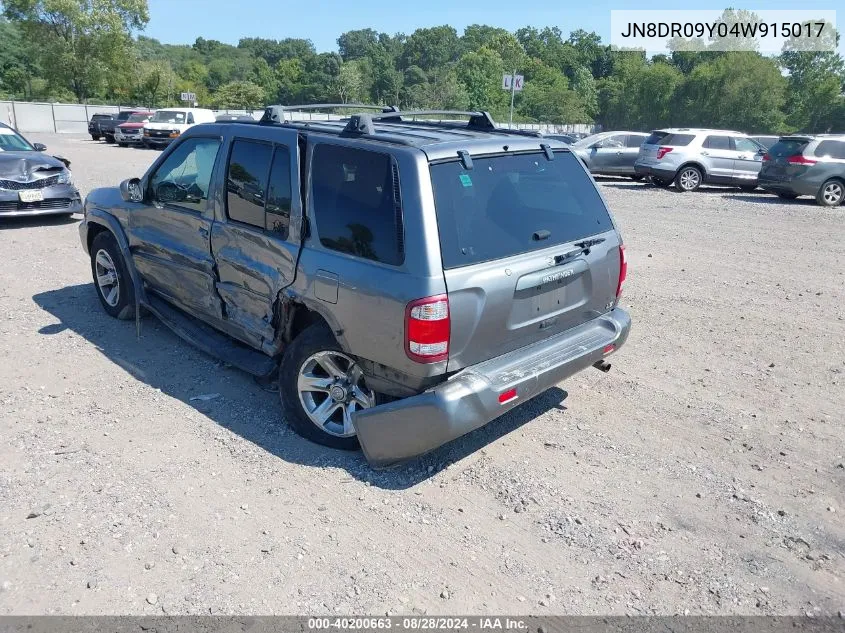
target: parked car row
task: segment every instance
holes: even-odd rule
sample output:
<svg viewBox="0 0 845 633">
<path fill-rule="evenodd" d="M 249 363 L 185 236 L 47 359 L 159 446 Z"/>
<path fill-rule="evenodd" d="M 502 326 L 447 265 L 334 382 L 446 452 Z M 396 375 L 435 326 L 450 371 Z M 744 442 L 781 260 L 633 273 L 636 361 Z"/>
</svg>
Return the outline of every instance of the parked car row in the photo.
<svg viewBox="0 0 845 633">
<path fill-rule="evenodd" d="M 161 148 L 166 146 L 192 126 L 203 123 L 238 120 L 253 121 L 253 117 L 248 115 L 222 114 L 216 117 L 212 110 L 201 108 L 182 108 L 176 107 L 151 111 L 143 109 L 125 109 L 114 115 L 98 113 L 94 115 L 88 125 L 88 131 L 93 141 L 99 141 L 102 137 L 108 143 L 116 143 L 123 148 L 130 145 Z"/>
<path fill-rule="evenodd" d="M 569 143 L 559 135 L 548 135 L 552 139 L 565 141 L 590 172 L 596 175 L 625 176 L 638 180 L 645 179 L 660 187 L 674 186 L 681 192 L 693 192 L 703 185 L 735 186 L 748 193 L 760 188 L 790 200 L 802 195 L 813 196 L 821 206 L 837 206 L 845 201 L 845 135 L 751 136 L 737 131 L 693 128 L 663 128 L 649 133 L 623 131 L 603 132 Z"/>
</svg>

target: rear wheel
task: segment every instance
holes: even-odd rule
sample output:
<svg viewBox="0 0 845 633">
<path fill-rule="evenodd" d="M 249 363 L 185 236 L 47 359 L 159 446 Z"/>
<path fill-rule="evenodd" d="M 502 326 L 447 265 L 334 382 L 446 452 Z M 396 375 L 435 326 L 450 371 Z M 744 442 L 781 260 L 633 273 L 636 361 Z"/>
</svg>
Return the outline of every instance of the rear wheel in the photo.
<svg viewBox="0 0 845 633">
<path fill-rule="evenodd" d="M 693 166 L 686 166 L 679 170 L 675 179 L 675 184 L 678 190 L 682 192 L 689 192 L 697 190 L 701 185 L 703 176 L 701 170 Z"/>
<path fill-rule="evenodd" d="M 101 137 L 100 135 L 91 135 L 92 140 L 97 141 L 99 141 Z"/>
<path fill-rule="evenodd" d="M 817 204 L 828 207 L 834 207 L 840 205 L 845 197 L 845 183 L 837 179 L 830 179 L 823 184 L 816 196 Z"/>
<path fill-rule="evenodd" d="M 788 192 L 778 192 L 777 194 L 779 198 L 790 200 L 796 199 L 799 195 L 794 193 Z"/>
<path fill-rule="evenodd" d="M 103 231 L 94 237 L 90 250 L 92 274 L 99 299 L 105 311 L 112 317 L 125 320 L 134 317 L 135 311 L 133 285 L 118 245 L 112 233 L 108 231 Z"/>
<path fill-rule="evenodd" d="M 295 339 L 285 353 L 280 367 L 279 380 L 280 397 L 287 414 L 287 422 L 297 434 L 319 444 L 343 450 L 356 450 L 359 446 L 351 417 L 352 412 L 376 406 L 376 394 L 365 385 L 363 372 L 355 359 L 343 352 L 329 328 L 322 322 L 309 327 Z"/>
</svg>

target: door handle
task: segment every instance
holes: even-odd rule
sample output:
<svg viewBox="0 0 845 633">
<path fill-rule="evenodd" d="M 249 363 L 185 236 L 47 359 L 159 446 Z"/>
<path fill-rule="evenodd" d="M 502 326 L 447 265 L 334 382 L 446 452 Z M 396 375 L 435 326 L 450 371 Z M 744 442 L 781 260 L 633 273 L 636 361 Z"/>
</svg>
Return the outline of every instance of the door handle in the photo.
<svg viewBox="0 0 845 633">
<path fill-rule="evenodd" d="M 705 156 L 709 156 L 709 152 L 702 151 L 701 154 L 701 155 Z"/>
<path fill-rule="evenodd" d="M 209 230 L 205 227 L 200 227 L 198 231 L 203 237 L 208 237 L 209 235 Z"/>
<path fill-rule="evenodd" d="M 623 152 L 621 151 L 617 151 L 616 154 L 618 155 L 622 155 Z"/>
</svg>

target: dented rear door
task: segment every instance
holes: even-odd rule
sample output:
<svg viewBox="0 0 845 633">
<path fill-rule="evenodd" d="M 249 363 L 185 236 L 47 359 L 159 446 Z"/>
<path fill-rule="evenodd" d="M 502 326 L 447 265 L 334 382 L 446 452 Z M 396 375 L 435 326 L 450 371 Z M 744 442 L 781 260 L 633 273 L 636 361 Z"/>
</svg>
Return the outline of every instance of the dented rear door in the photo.
<svg viewBox="0 0 845 633">
<path fill-rule="evenodd" d="M 300 239 L 301 205 L 299 182 L 298 136 L 295 130 L 239 125 L 233 125 L 228 135 L 222 189 L 216 221 L 212 227 L 211 250 L 217 266 L 217 291 L 223 302 L 224 319 L 240 338 L 260 349 L 271 351 L 275 330 L 273 320 L 275 303 L 280 291 L 293 282 Z"/>
</svg>

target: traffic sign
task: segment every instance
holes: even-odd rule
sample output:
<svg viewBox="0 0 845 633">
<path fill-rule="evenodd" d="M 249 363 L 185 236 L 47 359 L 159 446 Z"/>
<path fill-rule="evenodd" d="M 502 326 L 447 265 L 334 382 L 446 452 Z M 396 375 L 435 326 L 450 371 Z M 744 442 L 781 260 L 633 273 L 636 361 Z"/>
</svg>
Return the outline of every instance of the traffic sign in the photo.
<svg viewBox="0 0 845 633">
<path fill-rule="evenodd" d="M 510 91 L 522 91 L 524 84 L 524 75 L 518 75 L 504 74 L 502 80 L 502 89 Z"/>
<path fill-rule="evenodd" d="M 182 92 L 181 95 L 181 100 L 184 101 L 191 102 L 195 102 L 196 100 L 196 94 L 191 92 Z"/>
</svg>

